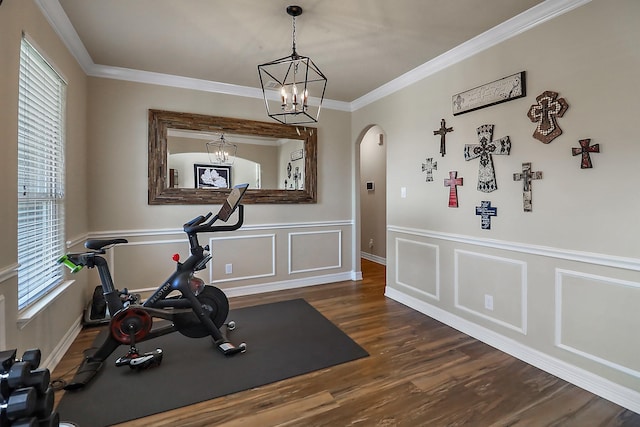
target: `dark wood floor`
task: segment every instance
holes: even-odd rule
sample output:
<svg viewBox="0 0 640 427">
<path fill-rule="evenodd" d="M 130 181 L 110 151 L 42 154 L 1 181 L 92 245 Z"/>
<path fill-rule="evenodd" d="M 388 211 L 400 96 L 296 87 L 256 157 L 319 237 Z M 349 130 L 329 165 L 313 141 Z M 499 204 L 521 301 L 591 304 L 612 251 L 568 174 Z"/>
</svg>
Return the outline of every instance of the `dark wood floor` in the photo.
<svg viewBox="0 0 640 427">
<path fill-rule="evenodd" d="M 129 426 L 448 426 L 640 426 L 640 416 L 520 361 L 417 312 L 384 297 L 385 268 L 363 259 L 363 281 L 346 282 L 231 299 L 232 308 L 303 297 L 369 352 L 369 357 L 265 386 L 123 424 Z M 80 334 L 52 376 L 70 379 L 82 356 L 82 350 L 89 347 L 96 333 L 96 329 L 87 329 Z"/>
</svg>

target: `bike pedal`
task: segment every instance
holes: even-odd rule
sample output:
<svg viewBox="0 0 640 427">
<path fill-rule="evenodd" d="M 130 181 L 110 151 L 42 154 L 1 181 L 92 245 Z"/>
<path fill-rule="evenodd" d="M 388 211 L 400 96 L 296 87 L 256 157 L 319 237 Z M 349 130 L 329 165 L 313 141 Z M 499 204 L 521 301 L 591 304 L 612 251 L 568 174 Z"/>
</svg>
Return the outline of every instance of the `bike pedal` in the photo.
<svg viewBox="0 0 640 427">
<path fill-rule="evenodd" d="M 163 353 L 161 349 L 156 349 L 156 350 L 142 354 L 128 354 L 117 359 L 115 363 L 117 367 L 128 366 L 132 369 L 141 370 L 152 368 L 160 365 L 163 357 Z"/>
</svg>

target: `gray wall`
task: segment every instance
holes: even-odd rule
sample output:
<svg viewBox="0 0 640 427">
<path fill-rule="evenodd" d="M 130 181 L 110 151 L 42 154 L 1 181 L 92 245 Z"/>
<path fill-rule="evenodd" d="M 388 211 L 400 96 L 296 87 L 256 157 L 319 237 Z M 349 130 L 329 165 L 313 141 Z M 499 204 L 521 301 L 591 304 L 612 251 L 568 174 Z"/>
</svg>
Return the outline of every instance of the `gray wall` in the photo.
<svg viewBox="0 0 640 427">
<path fill-rule="evenodd" d="M 639 31 L 640 3 L 634 0 L 596 0 L 488 49 L 355 112 L 352 117 L 352 138 L 373 123 L 383 127 L 388 140 L 387 209 L 387 295 L 555 374 L 634 409 L 640 411 L 640 345 L 636 337 L 640 324 L 640 250 L 637 214 L 640 209 L 638 193 L 640 147 L 637 128 L 640 64 Z M 452 95 L 523 70 L 527 72 L 527 97 L 453 117 L 451 106 Z M 499 190 L 483 194 L 477 190 L 478 160 L 464 161 L 463 145 L 477 142 L 476 127 L 495 123 L 494 139 L 509 135 L 513 145 L 509 156 L 493 156 Z M 559 123 L 565 133 L 546 146 L 532 137 L 535 125 L 526 115 L 537 96 L 550 89 L 566 99 L 570 107 Z M 533 212 L 523 212 L 522 182 L 514 182 L 512 174 L 521 171 L 523 162 L 532 162 L 533 169 L 544 173 L 543 179 L 533 182 Z M 580 157 L 571 156 L 571 148 L 587 137 L 601 146 L 601 153 L 592 155 L 593 169 L 580 169 Z M 443 181 L 453 169 L 465 180 L 458 190 L 459 208 L 448 208 L 448 191 Z M 474 209 L 485 199 L 498 208 L 498 216 L 492 219 L 490 230 L 482 230 Z M 443 116 L 455 132 L 447 134 L 447 156 L 439 158 L 437 137 L 430 137 Z M 434 182 L 426 183 L 420 166 L 426 156 L 438 161 Z M 485 306 L 485 296 L 493 297 L 493 310 Z M 401 188 L 406 187 L 407 197 L 401 199 Z"/>
<path fill-rule="evenodd" d="M 49 304 L 33 315 L 17 311 L 17 153 L 17 118 L 19 57 L 21 33 L 26 32 L 37 47 L 63 76 L 68 83 L 66 107 L 66 205 L 66 234 L 70 250 L 80 250 L 80 243 L 86 238 L 88 230 L 87 203 L 87 152 L 86 143 L 87 121 L 87 77 L 53 31 L 32 0 L 26 1 L 5 1 L 0 8 L 0 105 L 0 142 L 3 154 L 0 158 L 0 192 L 3 201 L 0 205 L 0 338 L 0 347 L 18 348 L 20 354 L 28 348 L 40 348 L 43 353 L 43 365 L 54 365 L 69 341 L 74 338 L 82 311 L 89 294 L 86 278 L 80 275 L 68 278 L 74 280 L 64 292 L 49 299 Z M 28 314 L 31 321 L 25 321 Z"/>
<path fill-rule="evenodd" d="M 183 259 L 189 254 L 181 224 L 200 214 L 217 210 L 220 206 L 192 205 L 151 206 L 147 204 L 147 123 L 148 109 L 159 109 L 265 121 L 264 104 L 261 100 L 153 85 L 98 78 L 89 78 L 89 181 L 93 187 L 100 187 L 101 191 L 89 193 L 90 227 L 94 236 L 121 236 L 130 240 L 131 244 L 114 248 L 112 270 L 118 286 L 139 290 L 149 289 L 160 284 L 174 268 L 170 254 L 180 253 Z M 294 205 L 246 205 L 244 226 L 239 232 L 201 236 L 201 241 L 210 241 L 214 257 L 211 267 L 200 274 L 209 283 L 216 283 L 231 296 L 241 294 L 350 279 L 356 268 L 351 260 L 353 223 L 350 203 L 353 196 L 343 185 L 350 180 L 349 113 L 325 109 L 318 127 L 318 203 Z M 225 274 L 225 264 L 233 264 L 233 274 Z"/>
</svg>

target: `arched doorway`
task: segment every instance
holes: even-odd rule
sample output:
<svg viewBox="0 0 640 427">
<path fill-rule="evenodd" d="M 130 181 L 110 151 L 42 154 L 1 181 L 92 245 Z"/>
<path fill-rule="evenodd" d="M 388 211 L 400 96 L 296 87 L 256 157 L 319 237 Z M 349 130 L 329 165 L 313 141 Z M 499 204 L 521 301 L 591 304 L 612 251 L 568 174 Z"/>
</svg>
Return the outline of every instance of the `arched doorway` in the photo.
<svg viewBox="0 0 640 427">
<path fill-rule="evenodd" d="M 359 202 L 359 237 L 360 257 L 379 264 L 386 265 L 386 181 L 386 139 L 383 129 L 377 125 L 373 125 L 362 131 L 358 144 L 358 172 L 357 180 L 359 187 L 358 192 Z"/>
</svg>

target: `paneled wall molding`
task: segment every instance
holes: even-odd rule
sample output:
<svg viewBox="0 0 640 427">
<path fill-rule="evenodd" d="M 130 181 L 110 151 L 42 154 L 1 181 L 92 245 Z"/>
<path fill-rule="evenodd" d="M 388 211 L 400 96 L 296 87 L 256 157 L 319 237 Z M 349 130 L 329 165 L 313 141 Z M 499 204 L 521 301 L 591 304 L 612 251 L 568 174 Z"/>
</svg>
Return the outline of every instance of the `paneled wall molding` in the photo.
<svg viewBox="0 0 640 427">
<path fill-rule="evenodd" d="M 351 227 L 355 224 L 353 220 L 340 220 L 338 221 L 321 221 L 309 222 L 287 223 L 263 224 L 244 224 L 239 231 L 259 231 L 281 229 L 316 228 L 321 227 L 338 227 L 342 226 Z M 154 229 L 122 230 L 100 231 L 89 233 L 88 238 L 93 238 L 130 237 L 146 237 L 166 235 L 184 235 L 183 228 L 171 228 L 169 229 Z"/>
<path fill-rule="evenodd" d="M 389 225 L 386 231 L 455 242 L 472 245 L 542 256 L 559 259 L 582 262 L 590 264 L 612 267 L 635 271 L 640 271 L 640 259 L 615 256 L 611 255 L 579 251 L 543 246 L 481 238 L 476 237 L 411 228 Z"/>
<path fill-rule="evenodd" d="M 589 352 L 567 344 L 563 340 L 562 332 L 563 320 L 563 313 L 564 301 L 562 296 L 563 286 L 563 278 L 568 277 L 580 278 L 588 280 L 594 280 L 612 286 L 621 286 L 631 288 L 640 289 L 640 283 L 627 281 L 618 279 L 562 269 L 556 269 L 555 292 L 555 327 L 554 342 L 557 347 L 572 353 L 632 376 L 640 379 L 640 371 L 633 369 L 629 367 Z"/>
<path fill-rule="evenodd" d="M 503 257 L 498 257 L 469 251 L 459 250 L 454 250 L 454 306 L 461 310 L 497 324 L 501 326 L 518 332 L 524 335 L 527 335 L 527 308 L 528 304 L 527 299 L 527 264 L 521 261 Z M 473 309 L 464 305 L 460 301 L 460 284 L 459 280 L 460 272 L 460 255 L 464 255 L 513 264 L 520 267 L 520 287 L 521 291 L 520 308 L 520 325 L 513 324 Z"/>
<path fill-rule="evenodd" d="M 257 274 L 248 276 L 237 276 L 227 279 L 214 279 L 213 268 L 209 268 L 209 283 L 218 286 L 222 283 L 229 282 L 234 282 L 242 280 L 254 279 L 258 278 L 271 277 L 276 275 L 276 234 L 262 234 L 258 235 L 252 235 L 228 236 L 216 238 L 210 238 L 209 243 L 210 247 L 214 247 L 213 242 L 216 241 L 226 240 L 263 239 L 271 239 L 271 271 L 266 272 L 261 274 Z"/>
<path fill-rule="evenodd" d="M 318 231 L 289 233 L 288 238 L 288 274 L 292 274 L 325 270 L 329 269 L 342 268 L 342 230 L 320 230 Z M 337 244 L 335 248 L 337 255 L 337 263 L 328 265 L 319 265 L 315 267 L 300 269 L 294 269 L 293 265 L 294 265 L 293 240 L 295 236 L 303 236 L 320 235 L 323 234 L 337 234 Z"/>
<path fill-rule="evenodd" d="M 397 255 L 395 269 L 396 273 L 395 278 L 396 285 L 406 288 L 404 289 L 409 289 L 426 297 L 438 301 L 440 300 L 440 255 L 439 246 L 421 242 L 413 241 L 401 238 L 395 238 L 395 254 L 401 254 L 400 243 L 409 244 L 432 248 L 434 250 L 435 254 L 433 261 L 435 277 L 435 293 L 430 293 L 417 288 L 408 283 L 403 282 L 400 277 L 401 267 L 399 263 L 401 257 Z"/>
<path fill-rule="evenodd" d="M 0 283 L 1 283 L 14 277 L 17 276 L 17 270 L 20 264 L 19 263 L 15 263 L 1 269 L 0 270 Z"/>
<path fill-rule="evenodd" d="M 640 392 L 622 386 L 590 372 L 527 346 L 519 342 L 492 331 L 460 317 L 404 293 L 391 287 L 386 286 L 385 296 L 403 304 L 496 348 L 534 366 L 573 384 L 606 399 L 618 404 L 640 414 Z"/>
</svg>

